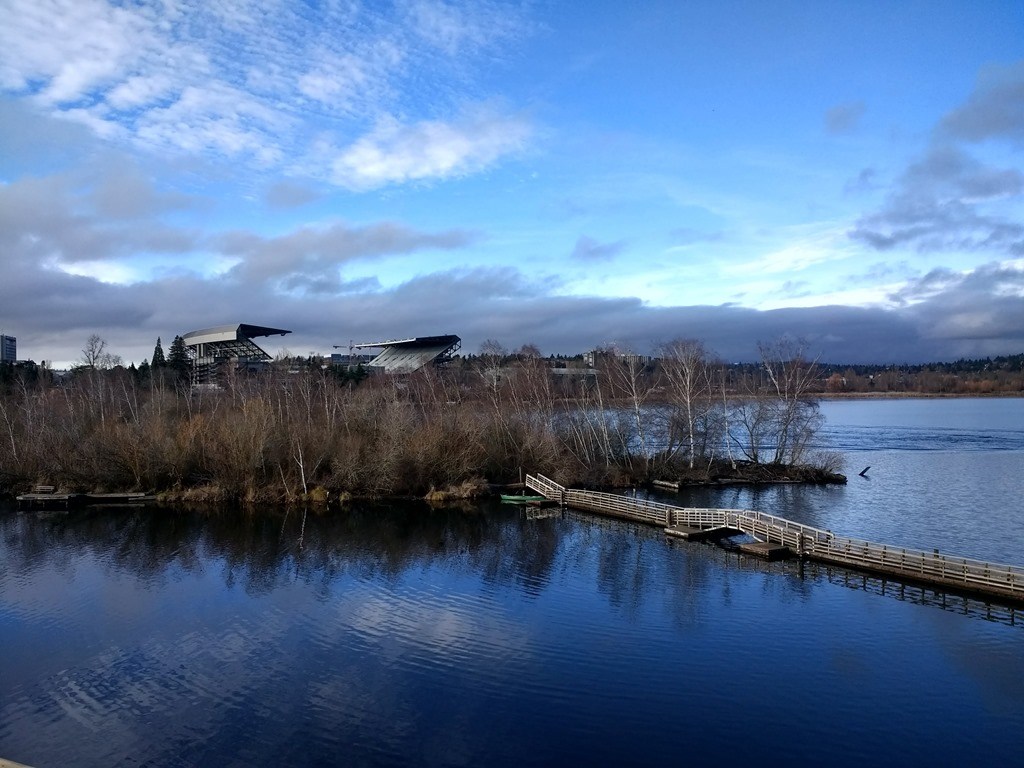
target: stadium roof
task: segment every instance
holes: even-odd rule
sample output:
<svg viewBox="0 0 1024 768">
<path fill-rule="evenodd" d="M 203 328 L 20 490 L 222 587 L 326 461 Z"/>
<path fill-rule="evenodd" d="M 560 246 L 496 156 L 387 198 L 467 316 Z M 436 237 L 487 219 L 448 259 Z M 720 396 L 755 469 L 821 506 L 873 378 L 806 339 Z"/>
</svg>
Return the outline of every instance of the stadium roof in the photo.
<svg viewBox="0 0 1024 768">
<path fill-rule="evenodd" d="M 234 342 L 255 337 L 289 334 L 291 330 L 286 330 L 247 324 L 235 324 L 218 326 L 194 331 L 184 334 L 182 338 L 187 346 L 195 346 L 201 344 L 223 342 Z"/>
<path fill-rule="evenodd" d="M 354 348 L 383 348 L 382 352 L 368 364 L 372 368 L 378 368 L 389 374 L 412 373 L 432 362 L 437 363 L 450 359 L 461 347 L 461 338 L 455 334 L 420 337 L 356 344 Z"/>
<path fill-rule="evenodd" d="M 227 361 L 234 360 L 250 365 L 266 364 L 272 357 L 256 344 L 251 338 L 256 337 L 289 334 L 289 330 L 246 324 L 218 326 L 189 332 L 182 337 L 188 354 L 193 363 L 192 376 L 193 384 L 204 384 L 213 380 L 221 366 Z"/>
</svg>

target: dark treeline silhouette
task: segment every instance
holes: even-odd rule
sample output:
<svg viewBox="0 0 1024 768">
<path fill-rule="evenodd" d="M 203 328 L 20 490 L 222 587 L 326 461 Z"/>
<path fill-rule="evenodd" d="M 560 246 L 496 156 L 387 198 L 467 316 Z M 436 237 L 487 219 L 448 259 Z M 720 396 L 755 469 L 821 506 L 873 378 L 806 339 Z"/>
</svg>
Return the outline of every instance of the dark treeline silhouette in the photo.
<svg viewBox="0 0 1024 768">
<path fill-rule="evenodd" d="M 697 341 L 679 340 L 663 345 L 658 361 L 607 349 L 595 355 L 594 367 L 556 376 L 534 347 L 506 356 L 498 345 L 485 345 L 480 355 L 402 377 L 368 376 L 361 370 L 323 369 L 313 360 L 284 360 L 256 374 L 226 367 L 216 388 L 195 388 L 171 365 L 143 368 L 83 364 L 61 381 L 25 371 L 6 380 L 0 396 L 0 483 L 9 491 L 44 483 L 75 491 L 159 490 L 195 500 L 290 501 L 342 494 L 366 496 L 475 493 L 489 483 L 518 481 L 521 471 L 541 472 L 567 484 L 622 485 L 667 478 L 698 482 L 734 475 L 747 479 L 823 479 L 797 470 L 809 462 L 835 471 L 835 456 L 809 457 L 807 448 L 821 420 L 813 393 L 820 376 L 799 345 L 785 342 L 761 346 L 761 365 L 741 370 L 716 362 Z"/>
<path fill-rule="evenodd" d="M 1024 354 L 980 359 L 961 359 L 953 362 L 910 365 L 822 365 L 822 391 L 830 394 L 849 393 L 873 393 L 937 395 L 949 394 L 972 395 L 1000 394 L 1017 395 L 1024 394 Z"/>
</svg>

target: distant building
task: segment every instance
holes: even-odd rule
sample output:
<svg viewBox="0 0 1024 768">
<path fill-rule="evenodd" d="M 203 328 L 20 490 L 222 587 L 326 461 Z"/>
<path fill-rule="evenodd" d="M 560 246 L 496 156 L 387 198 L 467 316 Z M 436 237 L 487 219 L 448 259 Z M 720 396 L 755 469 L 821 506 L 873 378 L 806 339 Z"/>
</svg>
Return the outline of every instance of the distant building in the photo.
<svg viewBox="0 0 1024 768">
<path fill-rule="evenodd" d="M 461 338 L 455 334 L 420 337 L 359 344 L 352 345 L 355 349 L 376 348 L 383 349 L 369 364 L 370 370 L 378 370 L 388 374 L 406 374 L 414 372 L 429 364 L 439 364 L 448 361 L 461 347 Z"/>
<path fill-rule="evenodd" d="M 0 362 L 9 362 L 14 363 L 17 359 L 17 348 L 16 337 L 5 335 L 0 335 Z"/>
<path fill-rule="evenodd" d="M 595 366 L 597 362 L 603 358 L 612 358 L 628 364 L 646 366 L 658 361 L 655 356 L 630 353 L 620 353 L 613 350 L 601 349 L 596 349 L 584 353 L 583 358 L 585 364 L 591 367 Z"/>
<path fill-rule="evenodd" d="M 332 366 L 349 367 L 356 367 L 360 365 L 367 366 L 378 355 L 369 353 L 331 353 L 329 363 Z"/>
<path fill-rule="evenodd" d="M 188 332 L 182 338 L 192 365 L 192 384 L 199 385 L 213 383 L 219 371 L 226 366 L 232 366 L 237 370 L 258 370 L 266 366 L 272 358 L 251 339 L 274 335 L 286 335 L 292 331 L 248 324 L 232 324 Z"/>
</svg>

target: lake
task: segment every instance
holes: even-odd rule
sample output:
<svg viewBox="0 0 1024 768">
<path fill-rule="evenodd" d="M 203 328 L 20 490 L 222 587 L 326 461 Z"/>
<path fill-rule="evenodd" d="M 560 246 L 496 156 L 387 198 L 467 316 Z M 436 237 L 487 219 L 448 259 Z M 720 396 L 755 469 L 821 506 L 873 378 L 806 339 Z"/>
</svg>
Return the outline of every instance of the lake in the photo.
<svg viewBox="0 0 1024 768">
<path fill-rule="evenodd" d="M 757 509 L 851 537 L 923 550 L 939 549 L 942 553 L 1017 565 L 1024 564 L 1024 399 L 986 398 L 851 400 L 823 401 L 820 407 L 827 423 L 816 440 L 816 448 L 842 452 L 849 481 L 845 486 L 767 486 L 709 490 L 698 489 L 662 498 L 683 505 Z M 870 466 L 864 478 L 858 473 Z"/>
<path fill-rule="evenodd" d="M 0 757 L 35 765 L 256 765 L 657 765 L 680 762 L 839 765 L 1013 763 L 1024 727 L 1024 613 L 820 566 L 759 562 L 710 545 L 668 540 L 659 530 L 567 511 L 535 520 L 510 505 L 487 504 L 458 511 L 390 504 L 326 513 L 88 509 L 67 514 L 0 512 Z M 1024 400 L 826 401 L 821 447 L 843 452 L 851 481 L 844 487 L 781 486 L 692 491 L 672 497 L 679 502 L 762 509 L 847 535 L 1017 564 L 1024 564 Z"/>
</svg>

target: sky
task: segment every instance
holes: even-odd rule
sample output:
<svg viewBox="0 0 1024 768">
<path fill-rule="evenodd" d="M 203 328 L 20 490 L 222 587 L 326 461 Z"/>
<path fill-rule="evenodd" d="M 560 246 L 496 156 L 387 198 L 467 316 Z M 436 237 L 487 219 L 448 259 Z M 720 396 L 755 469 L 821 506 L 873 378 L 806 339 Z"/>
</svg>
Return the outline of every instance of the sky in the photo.
<svg viewBox="0 0 1024 768">
<path fill-rule="evenodd" d="M 455 333 L 469 354 L 490 338 L 512 350 L 531 343 L 545 354 L 573 354 L 605 344 L 646 354 L 672 339 L 697 339 L 725 361 L 754 360 L 759 343 L 796 338 L 824 362 L 912 363 L 1024 353 L 1024 3 L 1013 2 L 801 2 L 409 0 L 405 2 L 261 0 L 0 0 L 0 333 L 17 336 L 19 357 L 66 367 L 80 361 L 88 336 L 98 333 L 127 364 L 151 357 L 156 340 L 215 325 L 248 323 L 293 331 L 261 341 L 269 354 L 324 354 L 353 342 Z"/>
</svg>

